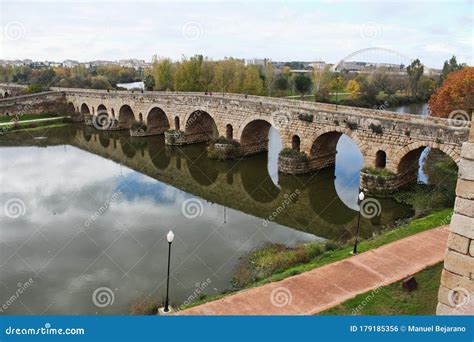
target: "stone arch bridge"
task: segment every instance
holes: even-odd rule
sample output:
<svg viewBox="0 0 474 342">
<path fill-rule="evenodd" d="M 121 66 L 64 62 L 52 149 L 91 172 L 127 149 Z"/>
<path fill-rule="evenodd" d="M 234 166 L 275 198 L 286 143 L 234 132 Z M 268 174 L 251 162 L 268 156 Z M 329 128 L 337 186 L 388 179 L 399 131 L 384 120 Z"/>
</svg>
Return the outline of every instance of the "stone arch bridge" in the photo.
<svg viewBox="0 0 474 342">
<path fill-rule="evenodd" d="M 178 133 L 179 144 L 186 144 L 209 141 L 219 135 L 240 142 L 240 153 L 244 156 L 266 151 L 268 147 L 268 133 L 271 126 L 278 130 L 284 148 L 305 153 L 290 153 L 280 156 L 279 165 L 280 171 L 288 173 L 307 173 L 333 165 L 336 158 L 336 145 L 341 135 L 346 134 L 356 143 L 364 159 L 364 170 L 385 169 L 390 176 L 381 183 L 375 173 L 362 171 L 362 187 L 367 189 L 380 187 L 393 189 L 416 180 L 419 158 L 424 147 L 439 149 L 458 163 L 460 159 L 461 144 L 468 139 L 470 123 L 437 118 L 344 106 L 337 106 L 304 101 L 233 94 L 220 94 L 157 92 L 115 91 L 61 88 L 52 88 L 67 104 L 68 111 L 93 116 L 103 115 L 117 123 L 115 128 L 129 129 L 133 121 L 144 122 L 148 134 L 161 134 L 168 131 Z"/>
</svg>

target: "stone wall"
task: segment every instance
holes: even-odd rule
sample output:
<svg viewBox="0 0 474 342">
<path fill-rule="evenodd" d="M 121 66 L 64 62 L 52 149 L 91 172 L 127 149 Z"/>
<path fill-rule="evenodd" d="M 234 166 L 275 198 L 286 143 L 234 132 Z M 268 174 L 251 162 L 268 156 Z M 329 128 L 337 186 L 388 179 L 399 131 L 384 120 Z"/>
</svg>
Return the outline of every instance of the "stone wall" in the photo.
<svg viewBox="0 0 474 342">
<path fill-rule="evenodd" d="M 8 84 L 0 84 L 0 98 L 7 98 L 21 95 L 23 91 L 27 86 L 26 85 Z"/>
<path fill-rule="evenodd" d="M 456 192 L 457 196 L 453 215 L 450 227 L 451 232 L 449 236 L 447 250 L 444 263 L 444 269 L 442 273 L 438 299 L 437 315 L 474 315 L 474 127 L 471 127 L 470 141 L 463 144 L 459 172 L 459 177 Z"/>
<path fill-rule="evenodd" d="M 36 114 L 57 112 L 65 109 L 65 99 L 63 93 L 52 91 L 53 92 L 48 92 L 4 98 L 0 100 L 0 116 L 14 116 L 26 114 Z"/>
</svg>

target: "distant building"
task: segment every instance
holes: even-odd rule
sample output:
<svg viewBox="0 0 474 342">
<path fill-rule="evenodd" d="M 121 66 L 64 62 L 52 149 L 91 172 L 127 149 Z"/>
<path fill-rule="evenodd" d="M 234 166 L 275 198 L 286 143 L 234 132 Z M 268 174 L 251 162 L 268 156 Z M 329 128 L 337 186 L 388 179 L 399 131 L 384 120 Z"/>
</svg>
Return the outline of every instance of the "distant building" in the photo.
<svg viewBox="0 0 474 342">
<path fill-rule="evenodd" d="M 119 60 L 118 62 L 118 65 L 122 67 L 126 67 L 138 69 L 143 68 L 145 67 L 147 63 L 143 60 L 135 59 L 127 59 L 123 60 Z"/>
<path fill-rule="evenodd" d="M 309 63 L 309 66 L 313 68 L 315 70 L 322 70 L 329 65 L 325 63 L 327 62 L 321 61 L 317 61 Z"/>
<path fill-rule="evenodd" d="M 74 60 L 68 60 L 70 59 L 63 61 L 63 63 L 62 63 L 64 67 L 68 68 L 72 68 L 78 66 L 80 63 L 79 62 Z"/>
<path fill-rule="evenodd" d="M 261 66 L 261 67 L 265 66 L 266 62 L 270 60 L 266 59 L 260 59 L 255 58 L 251 59 L 246 59 L 244 63 L 245 63 L 246 66 L 250 65 L 254 65 Z"/>
<path fill-rule="evenodd" d="M 47 61 L 44 64 L 48 67 L 61 67 L 62 65 L 62 63 L 61 62 Z"/>
</svg>

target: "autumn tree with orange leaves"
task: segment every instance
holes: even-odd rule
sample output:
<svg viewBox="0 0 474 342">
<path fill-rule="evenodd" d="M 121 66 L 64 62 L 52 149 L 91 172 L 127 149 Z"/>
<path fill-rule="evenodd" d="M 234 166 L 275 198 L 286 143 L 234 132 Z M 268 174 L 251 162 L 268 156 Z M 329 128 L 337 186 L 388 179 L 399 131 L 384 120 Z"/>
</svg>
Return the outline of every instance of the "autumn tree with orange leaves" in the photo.
<svg viewBox="0 0 474 342">
<path fill-rule="evenodd" d="M 474 101 L 474 67 L 465 66 L 463 69 L 449 73 L 442 86 L 436 90 L 434 94 L 430 97 L 429 104 L 432 116 L 449 118 L 450 113 L 456 110 L 464 110 L 471 118 Z"/>
</svg>

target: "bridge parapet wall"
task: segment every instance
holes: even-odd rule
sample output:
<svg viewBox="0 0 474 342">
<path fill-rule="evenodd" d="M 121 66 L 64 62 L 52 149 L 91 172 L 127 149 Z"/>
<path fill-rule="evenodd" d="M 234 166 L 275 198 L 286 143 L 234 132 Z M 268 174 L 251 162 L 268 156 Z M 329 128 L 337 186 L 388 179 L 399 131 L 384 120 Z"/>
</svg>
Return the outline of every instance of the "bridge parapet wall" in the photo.
<svg viewBox="0 0 474 342">
<path fill-rule="evenodd" d="M 54 113 L 52 112 L 57 112 L 63 109 L 64 101 L 65 100 L 64 93 L 55 91 L 25 95 L 0 99 L 0 116 L 16 116 L 26 114 L 39 114 L 47 112 Z"/>
</svg>

